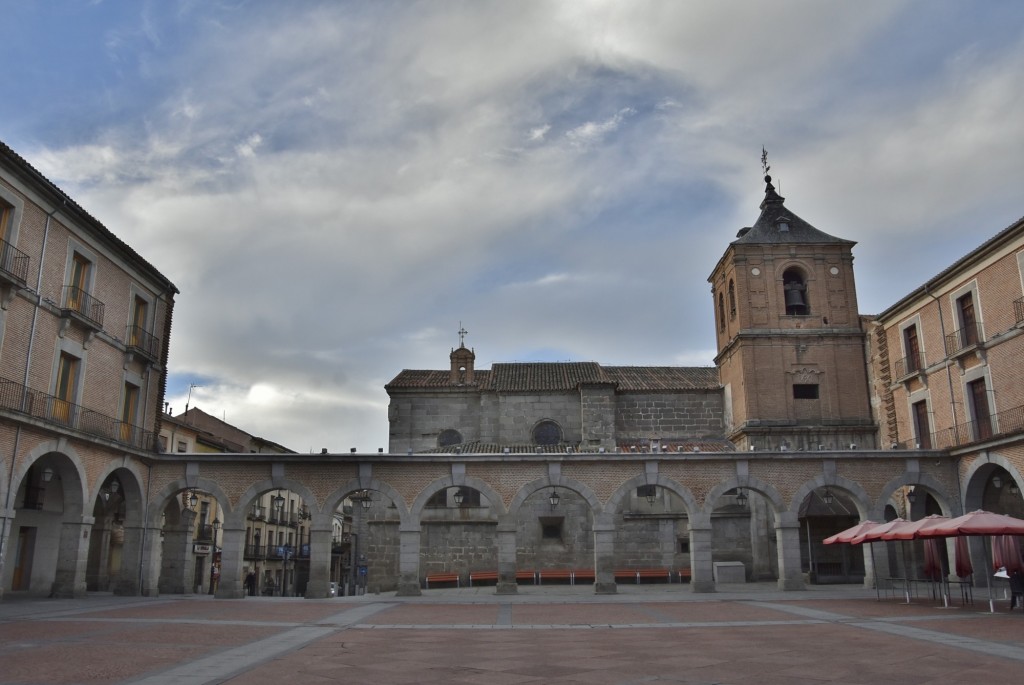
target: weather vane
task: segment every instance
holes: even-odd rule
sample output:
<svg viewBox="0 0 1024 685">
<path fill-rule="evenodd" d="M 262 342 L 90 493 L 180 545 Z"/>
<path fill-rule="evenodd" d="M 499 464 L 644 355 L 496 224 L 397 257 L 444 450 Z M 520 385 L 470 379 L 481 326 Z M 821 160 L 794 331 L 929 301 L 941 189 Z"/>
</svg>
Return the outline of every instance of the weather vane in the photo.
<svg viewBox="0 0 1024 685">
<path fill-rule="evenodd" d="M 460 347 L 464 347 L 464 339 L 466 334 L 468 334 L 468 330 L 467 332 L 462 325 L 460 320 L 460 328 L 458 332 L 460 339 Z"/>
<path fill-rule="evenodd" d="M 766 150 L 762 145 L 762 151 L 761 160 L 763 172 L 763 175 L 767 176 L 770 170 L 770 166 L 768 163 L 768 158 Z"/>
</svg>

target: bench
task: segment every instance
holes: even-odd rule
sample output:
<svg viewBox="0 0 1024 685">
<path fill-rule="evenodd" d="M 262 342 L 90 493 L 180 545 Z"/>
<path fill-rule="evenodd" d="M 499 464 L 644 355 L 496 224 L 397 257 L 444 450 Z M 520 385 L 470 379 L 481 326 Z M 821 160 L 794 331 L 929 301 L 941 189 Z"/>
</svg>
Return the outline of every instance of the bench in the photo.
<svg viewBox="0 0 1024 685">
<path fill-rule="evenodd" d="M 689 567 L 685 567 L 678 570 L 679 582 L 691 582 L 691 570 Z"/>
<path fill-rule="evenodd" d="M 567 580 L 571 585 L 574 582 L 573 571 L 568 569 L 543 569 L 537 572 L 537 584 L 541 584 L 546 580 Z"/>
<path fill-rule="evenodd" d="M 492 581 L 496 583 L 498 579 L 498 571 L 474 571 L 469 573 L 469 586 L 472 587 L 474 583 L 485 582 L 490 582 Z"/>
<path fill-rule="evenodd" d="M 537 583 L 537 575 L 535 571 L 517 570 L 516 573 L 516 582 L 519 583 L 524 582 Z"/>
<path fill-rule="evenodd" d="M 670 583 L 672 582 L 672 571 L 667 568 L 642 568 L 636 570 L 636 577 L 638 585 L 643 579 L 656 580 L 663 580 Z"/>
<path fill-rule="evenodd" d="M 434 573 L 432 574 L 427 574 L 425 578 L 425 587 L 429 589 L 432 583 L 455 583 L 456 587 L 460 587 L 460 578 L 458 573 Z"/>
<path fill-rule="evenodd" d="M 596 579 L 594 569 L 575 569 L 572 571 L 573 575 L 573 585 L 577 582 L 588 582 L 593 583 Z"/>
<path fill-rule="evenodd" d="M 636 569 L 618 569 L 614 571 L 614 579 L 616 583 L 623 581 L 627 581 L 637 582 Z"/>
</svg>

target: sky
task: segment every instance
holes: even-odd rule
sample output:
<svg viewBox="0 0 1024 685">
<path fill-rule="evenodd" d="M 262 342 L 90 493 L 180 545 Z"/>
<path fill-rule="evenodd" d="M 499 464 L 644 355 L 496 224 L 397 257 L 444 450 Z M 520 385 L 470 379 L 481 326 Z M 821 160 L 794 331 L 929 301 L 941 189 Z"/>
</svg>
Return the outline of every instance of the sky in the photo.
<svg viewBox="0 0 1024 685">
<path fill-rule="evenodd" d="M 595 361 L 609 365 L 713 365 L 715 340 L 708 275 L 738 230 L 756 220 L 763 195 L 762 147 L 788 209 L 829 234 L 854 241 L 859 310 L 878 313 L 1024 214 L 1024 4 L 1016 0 L 616 2 L 602 0 L 375 2 L 235 0 L 0 1 L 0 137 L 177 285 L 167 399 L 175 415 L 189 404 L 298 452 L 388 449 L 387 383 L 403 369 L 446 369 L 461 326 L 481 368 L 508 361 Z"/>
</svg>

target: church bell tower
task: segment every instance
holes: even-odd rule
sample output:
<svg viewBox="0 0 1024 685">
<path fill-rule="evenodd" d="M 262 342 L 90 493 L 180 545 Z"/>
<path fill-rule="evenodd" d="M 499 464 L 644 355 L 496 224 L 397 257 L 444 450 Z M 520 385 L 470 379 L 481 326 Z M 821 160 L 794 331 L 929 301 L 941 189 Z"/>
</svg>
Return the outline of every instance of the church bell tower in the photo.
<svg viewBox="0 0 1024 685">
<path fill-rule="evenodd" d="M 725 392 L 726 436 L 742 450 L 841 450 L 875 448 L 876 432 L 871 412 L 866 368 L 865 333 L 858 315 L 852 253 L 854 242 L 823 233 L 788 209 L 765 173 L 766 190 L 759 217 L 751 227 L 743 228 L 729 245 L 709 278 L 714 302 L 717 354 L 715 360 Z"/>
</svg>

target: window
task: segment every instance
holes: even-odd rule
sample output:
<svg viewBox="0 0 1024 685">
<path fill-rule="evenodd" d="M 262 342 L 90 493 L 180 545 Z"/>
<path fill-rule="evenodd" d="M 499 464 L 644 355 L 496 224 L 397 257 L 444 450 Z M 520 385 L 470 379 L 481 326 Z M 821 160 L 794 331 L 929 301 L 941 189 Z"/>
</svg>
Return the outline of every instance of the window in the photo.
<svg viewBox="0 0 1024 685">
<path fill-rule="evenodd" d="M 542 445 L 546 446 L 557 445 L 562 442 L 562 432 L 560 426 L 555 422 L 551 420 L 542 420 L 533 428 L 533 440 L 536 445 Z"/>
<path fill-rule="evenodd" d="M 931 449 L 931 435 L 927 404 L 928 403 L 924 400 L 912 404 L 912 416 L 917 446 L 921 449 Z"/>
<path fill-rule="evenodd" d="M 786 315 L 806 315 L 810 314 L 807 296 L 805 279 L 801 271 L 795 268 L 789 268 L 783 274 L 783 284 Z"/>
<path fill-rule="evenodd" d="M 636 488 L 636 496 L 638 499 L 657 496 L 657 485 L 643 485 Z"/>
<path fill-rule="evenodd" d="M 819 384 L 793 384 L 793 399 L 819 399 Z"/>
<path fill-rule="evenodd" d="M 8 241 L 8 227 L 11 221 L 11 217 L 13 213 L 10 206 L 4 202 L 0 201 L 0 240 L 4 241 Z"/>
<path fill-rule="evenodd" d="M 541 527 L 541 538 L 547 540 L 554 540 L 561 541 L 562 537 L 562 532 L 564 517 L 540 517 L 539 520 Z"/>
<path fill-rule="evenodd" d="M 719 321 L 720 331 L 724 332 L 725 328 L 725 315 L 724 300 L 724 296 L 720 291 L 718 298 L 718 315 Z"/>
<path fill-rule="evenodd" d="M 735 290 L 734 282 L 730 279 L 728 287 L 729 304 L 730 312 L 730 320 L 734 320 L 736 316 L 737 310 Z"/>
<path fill-rule="evenodd" d="M 68 424 L 72 419 L 71 407 L 74 403 L 79 365 L 79 359 L 66 352 L 61 352 L 58 364 L 57 376 L 55 388 L 55 397 L 53 413 L 54 419 Z"/>
<path fill-rule="evenodd" d="M 149 303 L 142 297 L 135 295 L 131 316 L 128 345 L 134 347 L 139 347 L 143 345 L 143 334 L 146 330 Z"/>
<path fill-rule="evenodd" d="M 177 443 L 177 453 L 183 453 L 187 452 L 187 445 L 186 441 L 180 440 Z"/>
<path fill-rule="evenodd" d="M 977 440 L 985 440 L 992 436 L 991 416 L 989 408 L 986 380 L 982 378 L 967 384 L 968 396 L 971 406 L 971 414 L 976 427 L 975 436 Z"/>
<path fill-rule="evenodd" d="M 977 322 L 972 292 L 969 292 L 956 299 L 956 304 L 957 312 L 961 328 L 960 341 L 963 348 L 977 344 L 979 340 Z"/>
<path fill-rule="evenodd" d="M 906 373 L 913 373 L 921 369 L 922 365 L 917 327 L 918 325 L 914 324 L 904 329 L 904 344 L 906 355 Z"/>
<path fill-rule="evenodd" d="M 67 308 L 81 312 L 85 304 L 88 284 L 88 280 L 91 264 L 87 259 L 76 251 L 72 258 L 70 280 L 67 293 Z"/>
<path fill-rule="evenodd" d="M 463 440 L 461 435 L 457 430 L 451 429 L 446 429 L 441 431 L 438 437 L 438 447 L 445 447 L 462 444 Z"/>
<path fill-rule="evenodd" d="M 136 422 L 136 415 L 140 390 L 138 386 L 125 382 L 123 393 L 121 424 L 120 430 L 121 434 L 121 440 L 124 442 L 131 442 L 133 429 Z"/>
</svg>

